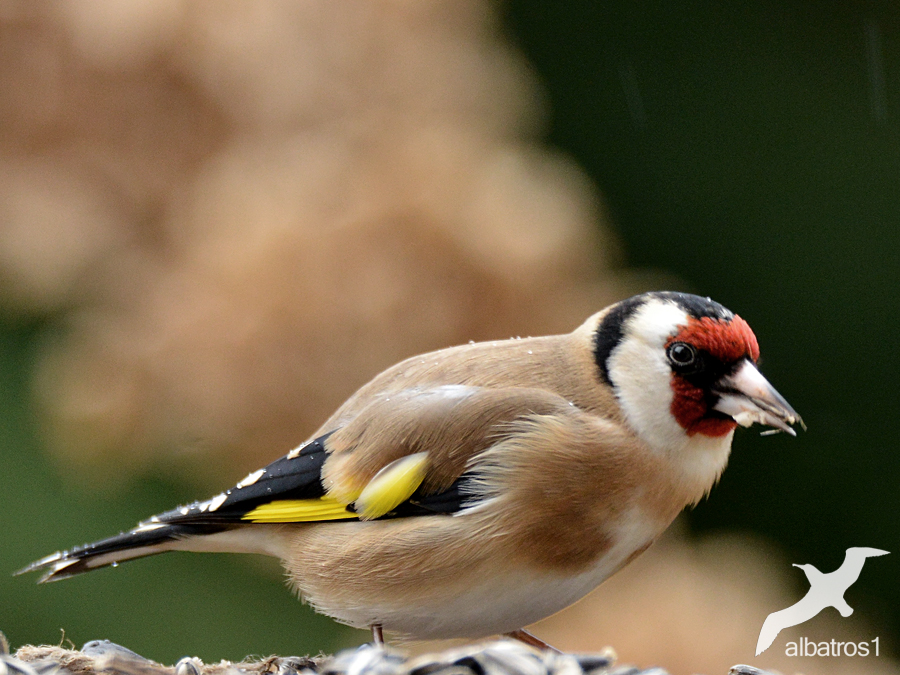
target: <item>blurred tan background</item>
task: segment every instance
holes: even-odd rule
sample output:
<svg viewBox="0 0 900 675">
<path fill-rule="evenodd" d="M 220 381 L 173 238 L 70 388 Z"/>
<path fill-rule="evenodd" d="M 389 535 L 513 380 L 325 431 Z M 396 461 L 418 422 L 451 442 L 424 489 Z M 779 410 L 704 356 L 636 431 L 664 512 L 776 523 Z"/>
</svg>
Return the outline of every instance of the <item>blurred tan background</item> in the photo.
<svg viewBox="0 0 900 675">
<path fill-rule="evenodd" d="M 90 465 L 94 477 L 111 461 L 137 469 L 166 455 L 214 456 L 229 475 L 254 467 L 302 441 L 351 391 L 389 364 L 417 352 L 490 337 L 564 330 L 623 292 L 611 267 L 616 243 L 601 222 L 596 193 L 573 163 L 535 140 L 542 113 L 537 84 L 523 59 L 495 36 L 496 20 L 484 3 L 147 2 L 12 4 L 4 30 L 3 83 L 15 94 L 6 99 L 3 145 L 4 209 L 0 261 L 6 307 L 24 313 L 62 313 L 63 332 L 43 347 L 35 382 L 54 451 L 75 467 Z"/>
<path fill-rule="evenodd" d="M 4 318 L 9 434 L 3 444 L 11 488 L 2 507 L 17 536 L 0 558 L 10 571 L 41 555 L 128 527 L 138 518 L 172 506 L 166 499 L 203 497 L 298 445 L 348 395 L 379 371 L 408 355 L 468 341 L 568 331 L 597 309 L 637 291 L 678 285 L 671 275 L 628 267 L 597 188 L 573 160 L 544 141 L 549 110 L 539 79 L 502 31 L 497 6 L 474 0 L 347 2 L 116 0 L 40 2 L 1 0 L 0 13 L 0 310 Z M 624 661 L 665 667 L 673 673 L 722 672 L 738 661 L 809 673 L 896 672 L 888 660 L 788 659 L 774 652 L 753 659 L 757 633 L 767 613 L 791 604 L 804 590 L 775 545 L 736 536 L 696 538 L 680 529 L 589 599 L 534 629 L 560 648 L 588 651 L 612 644 Z M 0 626 L 14 642 L 56 642 L 60 626 L 75 643 L 106 637 L 162 661 L 189 653 L 212 659 L 281 650 L 330 650 L 365 638 L 321 622 L 297 643 L 291 621 L 308 611 L 295 602 L 253 615 L 254 628 L 272 640 L 235 643 L 228 634 L 251 620 L 244 600 L 223 592 L 230 584 L 279 586 L 278 570 L 252 561 L 182 563 L 160 560 L 40 589 L 30 588 L 31 579 L 0 580 Z M 159 606 L 151 599 L 183 563 L 196 575 L 215 575 L 207 592 L 192 597 L 192 583 Z M 802 634 L 872 638 L 863 616 L 840 622 L 823 615 Z M 208 609 L 223 623 L 199 632 L 192 617 Z M 129 620 L 122 623 L 114 593 L 129 598 Z M 173 635 L 153 635 L 159 623 L 181 626 Z"/>
</svg>

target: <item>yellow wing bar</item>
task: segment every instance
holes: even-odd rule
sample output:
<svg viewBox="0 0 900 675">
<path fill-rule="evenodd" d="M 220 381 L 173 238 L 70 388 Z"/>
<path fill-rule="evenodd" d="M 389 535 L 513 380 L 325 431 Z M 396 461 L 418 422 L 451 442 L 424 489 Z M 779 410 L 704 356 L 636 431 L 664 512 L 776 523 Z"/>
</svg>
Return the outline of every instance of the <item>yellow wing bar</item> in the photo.
<svg viewBox="0 0 900 675">
<path fill-rule="evenodd" d="M 251 511 L 241 516 L 241 519 L 257 523 L 280 523 L 324 521 L 357 518 L 356 514 L 351 511 L 343 504 L 329 497 L 325 496 L 317 499 L 291 500 L 278 500 L 258 506 Z"/>
<path fill-rule="evenodd" d="M 367 485 L 355 501 L 355 511 L 350 511 L 345 504 L 327 495 L 317 499 L 293 500 L 277 500 L 258 506 L 240 518 L 255 523 L 281 523 L 325 521 L 358 518 L 365 520 L 380 518 L 408 499 L 418 489 L 425 477 L 428 461 L 426 453 L 422 452 L 398 459 L 384 467 Z"/>
<path fill-rule="evenodd" d="M 355 502 L 355 509 L 361 519 L 366 520 L 380 518 L 411 497 L 425 479 L 428 463 L 427 452 L 421 452 L 403 457 L 390 463 L 379 471 L 365 487 Z"/>
</svg>

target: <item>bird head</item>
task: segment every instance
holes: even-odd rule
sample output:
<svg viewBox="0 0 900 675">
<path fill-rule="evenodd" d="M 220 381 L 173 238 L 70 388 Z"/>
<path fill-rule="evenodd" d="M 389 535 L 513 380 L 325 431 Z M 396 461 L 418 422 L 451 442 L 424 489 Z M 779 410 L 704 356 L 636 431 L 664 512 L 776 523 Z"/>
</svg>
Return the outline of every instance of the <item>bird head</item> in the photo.
<svg viewBox="0 0 900 675">
<path fill-rule="evenodd" d="M 642 438 L 652 446 L 663 449 L 680 448 L 691 439 L 702 438 L 729 440 L 735 427 L 760 423 L 794 435 L 791 424 L 802 423 L 801 418 L 758 370 L 759 347 L 754 333 L 743 319 L 709 298 L 675 292 L 655 292 L 636 296 L 615 305 L 601 317 L 594 335 L 594 354 L 602 376 L 613 389 L 628 422 Z"/>
<path fill-rule="evenodd" d="M 813 565 L 811 564 L 793 564 L 792 566 L 796 567 L 802 570 L 805 574 L 811 585 L 814 581 L 814 580 L 824 575 Z"/>
</svg>

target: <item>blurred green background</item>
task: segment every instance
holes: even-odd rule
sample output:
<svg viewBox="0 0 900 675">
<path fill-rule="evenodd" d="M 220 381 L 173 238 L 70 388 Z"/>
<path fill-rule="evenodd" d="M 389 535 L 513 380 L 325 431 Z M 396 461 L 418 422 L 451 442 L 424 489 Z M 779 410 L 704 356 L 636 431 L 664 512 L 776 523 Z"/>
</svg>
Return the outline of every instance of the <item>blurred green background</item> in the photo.
<svg viewBox="0 0 900 675">
<path fill-rule="evenodd" d="M 547 85 L 552 109 L 550 140 L 574 155 L 600 185 L 632 265 L 660 267 L 686 280 L 693 291 L 716 298 L 751 322 L 762 347 L 762 368 L 810 426 L 798 439 L 760 437 L 754 432 L 737 433 L 730 465 L 712 496 L 689 515 L 696 532 L 725 528 L 757 532 L 780 542 L 791 562 L 815 564 L 823 572 L 838 568 L 848 546 L 875 546 L 896 554 L 868 566 L 847 597 L 875 613 L 892 635 L 900 634 L 900 451 L 897 435 L 900 370 L 900 113 L 900 7 L 891 3 L 729 2 L 569 2 L 564 4 L 514 1 L 507 6 L 506 22 Z"/>
<path fill-rule="evenodd" d="M 0 625 L 12 645 L 59 643 L 64 637 L 79 647 L 91 639 L 109 639 L 148 657 L 171 663 L 185 655 L 196 655 L 210 662 L 223 658 L 240 660 L 249 655 L 327 653 L 364 641 L 368 635 L 346 629 L 302 606 L 284 585 L 279 564 L 273 559 L 222 554 L 193 555 L 183 554 L 148 558 L 140 565 L 123 565 L 112 574 L 86 575 L 75 583 L 37 587 L 35 575 L 11 578 L 12 572 L 58 548 L 104 538 L 172 505 L 192 502 L 198 498 L 197 488 L 171 474 L 134 478 L 106 494 L 84 489 L 78 481 L 71 483 L 43 453 L 29 404 L 29 376 L 37 337 L 46 326 L 5 326 L 0 337 L 0 410 L 2 414 L 0 493 L 4 543 L 0 550 Z M 47 633 L 50 624 L 59 629 L 59 633 Z"/>
<path fill-rule="evenodd" d="M 790 561 L 834 570 L 849 546 L 880 547 L 894 554 L 869 565 L 846 598 L 878 626 L 885 648 L 896 653 L 892 636 L 900 635 L 900 445 L 896 438 L 900 373 L 898 280 L 900 265 L 900 9 L 890 4 L 786 2 L 548 2 L 513 0 L 500 6 L 504 29 L 534 67 L 549 99 L 548 141 L 573 156 L 599 186 L 624 246 L 627 265 L 665 270 L 685 281 L 686 289 L 713 297 L 749 320 L 762 344 L 763 371 L 806 420 L 810 430 L 796 439 L 738 431 L 730 466 L 712 496 L 689 515 L 696 533 L 724 529 L 757 533 L 780 543 Z M 47 587 L 7 574 L 58 548 L 99 538 L 170 506 L 198 498 L 197 487 L 170 474 L 130 477 L 119 492 L 89 494 L 60 474 L 41 446 L 28 384 L 38 345 L 57 320 L 13 315 L 0 325 L 0 503 L 4 544 L 0 548 L 0 626 L 14 644 L 54 642 L 61 636 L 47 633 L 48 617 L 76 644 L 105 637 L 148 656 L 170 662 L 189 652 L 206 659 L 241 658 L 248 654 L 325 652 L 366 639 L 306 610 L 281 585 L 278 567 L 222 555 L 170 555 Z"/>
</svg>

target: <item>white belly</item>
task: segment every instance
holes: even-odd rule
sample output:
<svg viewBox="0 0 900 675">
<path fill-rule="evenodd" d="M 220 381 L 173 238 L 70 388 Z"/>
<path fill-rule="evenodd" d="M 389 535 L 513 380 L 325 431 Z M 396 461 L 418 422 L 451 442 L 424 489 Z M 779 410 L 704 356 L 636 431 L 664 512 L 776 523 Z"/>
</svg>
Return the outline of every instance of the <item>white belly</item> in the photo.
<svg viewBox="0 0 900 675">
<path fill-rule="evenodd" d="M 650 545 L 666 526 L 649 520 L 634 511 L 623 519 L 615 545 L 592 566 L 579 574 L 570 576 L 538 570 L 505 567 L 502 574 L 491 574 L 490 569 L 475 570 L 470 574 L 461 573 L 459 581 L 438 586 L 422 583 L 414 600 L 395 602 L 382 597 L 380 602 L 373 604 L 370 597 L 365 606 L 337 607 L 326 601 L 320 609 L 342 622 L 362 629 L 379 622 L 384 629 L 421 638 L 481 637 L 515 631 L 549 616 L 569 606 L 587 594 L 624 565 L 630 556 Z M 313 596 L 310 600 L 314 605 L 320 605 Z"/>
<path fill-rule="evenodd" d="M 422 638 L 480 637 L 511 632 L 550 616 L 575 602 L 592 590 L 610 575 L 613 570 L 603 563 L 591 571 L 572 578 L 563 578 L 522 573 L 509 573 L 502 578 L 490 579 L 481 584 L 460 589 L 451 600 L 440 600 L 434 603 L 424 602 L 415 607 L 385 606 L 374 610 L 385 629 Z M 350 615 L 338 618 L 363 627 L 369 625 L 368 620 L 357 623 L 356 619 L 372 615 L 367 612 L 361 617 Z"/>
</svg>

